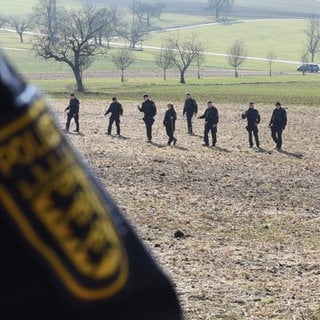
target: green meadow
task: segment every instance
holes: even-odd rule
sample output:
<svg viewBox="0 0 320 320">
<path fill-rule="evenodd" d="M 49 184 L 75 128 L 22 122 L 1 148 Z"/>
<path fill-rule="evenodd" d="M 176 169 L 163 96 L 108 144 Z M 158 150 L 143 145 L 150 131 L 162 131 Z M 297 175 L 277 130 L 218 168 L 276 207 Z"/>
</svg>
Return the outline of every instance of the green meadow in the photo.
<svg viewBox="0 0 320 320">
<path fill-rule="evenodd" d="M 296 61 L 300 61 L 301 52 L 304 50 L 306 20 L 269 20 L 261 20 L 241 21 L 230 24 L 216 24 L 199 28 L 181 30 L 155 34 L 145 42 L 146 45 L 155 46 L 164 43 L 169 36 L 178 36 L 182 39 L 194 35 L 204 45 L 204 51 L 208 53 L 212 52 L 220 54 L 225 54 L 232 43 L 238 39 L 242 39 L 245 45 L 248 56 L 265 59 L 268 53 L 272 52 L 276 58 L 274 60 Z M 226 67 L 226 57 L 221 57 L 206 55 L 206 59 L 205 64 L 212 67 Z M 258 60 L 248 60 L 240 67 L 255 70 L 265 70 L 267 64 Z M 288 72 L 296 70 L 296 66 L 291 63 L 284 63 L 274 62 L 273 69 L 280 72 Z"/>
<path fill-rule="evenodd" d="M 306 20 L 286 19 L 266 19 L 258 20 L 237 21 L 229 24 L 214 24 L 200 27 L 154 33 L 143 43 L 143 51 L 134 51 L 134 62 L 125 72 L 125 82 L 120 82 L 120 73 L 111 62 L 111 54 L 118 48 L 117 41 L 112 42 L 111 48 L 106 55 L 97 57 L 94 63 L 84 73 L 84 81 L 86 92 L 83 97 L 99 98 L 111 94 L 117 94 L 124 100 L 131 100 L 141 96 L 142 92 L 147 91 L 151 93 L 154 99 L 165 101 L 179 101 L 186 91 L 196 92 L 204 101 L 210 98 L 218 102 L 245 103 L 249 100 L 253 100 L 257 103 L 265 103 L 280 100 L 285 104 L 317 105 L 320 99 L 318 74 L 308 74 L 304 76 L 296 70 L 306 41 L 304 31 L 306 24 Z M 0 45 L 4 53 L 21 74 L 38 86 L 46 93 L 54 97 L 65 96 L 65 93 L 75 89 L 75 82 L 70 69 L 64 64 L 37 58 L 31 50 L 31 36 L 26 34 L 24 43 L 20 43 L 17 33 L 0 31 Z M 186 85 L 179 84 L 179 72 L 175 69 L 168 70 L 167 81 L 163 80 L 163 72 L 154 62 L 155 56 L 166 39 L 170 36 L 178 36 L 182 39 L 195 35 L 204 47 L 205 59 L 200 69 L 201 79 L 197 79 L 196 75 L 197 67 L 193 64 L 186 73 Z M 229 46 L 237 39 L 242 39 L 246 47 L 248 58 L 239 68 L 239 78 L 233 77 L 233 71 L 225 56 Z M 173 26 L 174 15 L 165 14 L 160 22 L 169 27 Z M 270 51 L 276 57 L 272 63 L 272 77 L 268 76 L 269 70 L 269 65 L 265 58 Z M 64 74 L 63 79 L 59 78 L 55 79 L 55 74 Z M 185 17 L 177 15 L 177 19 L 190 21 Z M 208 23 L 208 17 L 203 17 L 203 23 Z M 194 17 L 196 23 L 200 17 Z M 252 77 L 253 72 L 258 75 Z M 316 61 L 320 59 L 317 55 Z"/>
</svg>

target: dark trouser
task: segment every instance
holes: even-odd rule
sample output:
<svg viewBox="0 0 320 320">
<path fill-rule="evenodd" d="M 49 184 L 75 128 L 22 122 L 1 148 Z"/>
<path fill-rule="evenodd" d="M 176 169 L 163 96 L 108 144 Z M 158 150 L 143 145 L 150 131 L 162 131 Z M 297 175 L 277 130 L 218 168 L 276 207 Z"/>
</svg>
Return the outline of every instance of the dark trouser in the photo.
<svg viewBox="0 0 320 320">
<path fill-rule="evenodd" d="M 254 136 L 255 140 L 256 146 L 259 147 L 259 143 L 258 128 L 256 125 L 248 125 L 247 127 L 249 142 L 250 147 L 254 146 L 253 145 L 253 137 L 251 136 Z"/>
<path fill-rule="evenodd" d="M 272 138 L 276 144 L 276 148 L 279 149 L 281 149 L 282 145 L 282 136 L 283 128 L 279 127 L 274 127 L 274 125 L 271 129 L 271 134 Z"/>
<path fill-rule="evenodd" d="M 115 122 L 117 130 L 117 134 L 120 135 L 120 118 L 115 118 L 111 116 L 110 116 L 108 129 L 108 133 L 111 134 L 111 133 L 113 122 Z"/>
<path fill-rule="evenodd" d="M 74 119 L 76 126 L 76 131 L 79 132 L 79 116 L 78 114 L 74 114 L 68 113 L 67 116 L 66 129 L 67 133 L 69 131 L 71 119 L 74 118 Z"/>
<path fill-rule="evenodd" d="M 168 143 L 169 146 L 175 139 L 174 136 L 175 127 L 174 124 L 169 124 L 171 125 L 166 125 L 166 132 L 169 138 Z"/>
<path fill-rule="evenodd" d="M 205 124 L 204 133 L 204 141 L 206 145 L 209 145 L 209 139 L 208 135 L 209 131 L 211 131 L 212 139 L 212 146 L 216 146 L 215 145 L 217 141 L 216 135 L 217 131 L 217 127 L 214 127 L 213 124 L 209 124 L 207 123 Z"/>
<path fill-rule="evenodd" d="M 193 132 L 192 127 L 192 120 L 193 114 L 188 114 L 187 112 L 186 116 L 187 120 L 187 128 L 189 133 L 192 133 Z"/>
<path fill-rule="evenodd" d="M 152 126 L 154 121 L 153 118 L 151 119 L 144 119 L 146 128 L 146 132 L 148 140 L 151 141 L 152 139 Z"/>
</svg>

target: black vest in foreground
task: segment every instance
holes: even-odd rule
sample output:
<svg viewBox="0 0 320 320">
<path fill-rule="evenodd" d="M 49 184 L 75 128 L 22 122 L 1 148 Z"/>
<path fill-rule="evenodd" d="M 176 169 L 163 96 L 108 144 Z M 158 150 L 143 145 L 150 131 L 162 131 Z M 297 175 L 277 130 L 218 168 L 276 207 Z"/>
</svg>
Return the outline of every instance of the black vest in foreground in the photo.
<svg viewBox="0 0 320 320">
<path fill-rule="evenodd" d="M 113 201 L 63 136 L 57 126 L 43 98 L 35 88 L 24 83 L 9 66 L 4 58 L 0 56 L 0 248 L 1 255 L 0 272 L 0 320 L 30 319 L 91 320 L 101 319 L 110 320 L 178 320 L 182 318 L 179 303 L 171 282 L 147 251 L 140 240 Z"/>
</svg>

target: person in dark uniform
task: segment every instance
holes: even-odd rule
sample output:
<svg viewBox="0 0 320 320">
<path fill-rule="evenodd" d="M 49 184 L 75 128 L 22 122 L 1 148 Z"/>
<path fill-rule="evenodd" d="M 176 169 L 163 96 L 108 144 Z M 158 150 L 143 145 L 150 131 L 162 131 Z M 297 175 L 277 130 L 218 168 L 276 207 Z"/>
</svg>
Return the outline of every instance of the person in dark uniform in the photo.
<svg viewBox="0 0 320 320">
<path fill-rule="evenodd" d="M 112 102 L 107 110 L 106 109 L 105 116 L 110 113 L 111 113 L 111 115 L 109 119 L 109 124 L 107 134 L 111 135 L 112 128 L 113 122 L 115 122 L 117 130 L 117 135 L 120 136 L 120 117 L 123 113 L 123 109 L 121 104 L 118 102 L 117 97 L 113 97 L 112 100 Z"/>
<path fill-rule="evenodd" d="M 176 116 L 176 112 L 172 103 L 168 103 L 167 105 L 168 109 L 165 114 L 163 122 L 164 127 L 165 125 L 166 131 L 166 132 L 169 138 L 168 143 L 168 145 L 171 145 L 172 141 L 175 146 L 177 140 L 174 136 L 175 128 Z"/>
<path fill-rule="evenodd" d="M 193 133 L 192 123 L 192 119 L 193 115 L 196 115 L 198 111 L 198 106 L 196 100 L 191 97 L 190 93 L 186 93 L 186 99 L 184 105 L 183 111 L 183 115 L 186 115 L 187 121 L 187 125 L 188 133 Z"/>
<path fill-rule="evenodd" d="M 139 111 L 144 113 L 144 115 L 143 119 L 145 123 L 148 142 L 152 142 L 152 126 L 154 122 L 154 116 L 156 115 L 157 111 L 155 103 L 151 100 L 149 98 L 148 94 L 144 94 L 143 96 L 144 100 L 141 105 L 141 108 L 138 104 L 138 109 Z"/>
<path fill-rule="evenodd" d="M 79 107 L 80 103 L 78 99 L 76 97 L 74 93 L 71 93 L 70 95 L 70 99 L 68 107 L 64 110 L 67 111 L 68 111 L 67 116 L 66 128 L 65 131 L 69 133 L 70 123 L 73 117 L 76 125 L 76 129 L 75 132 L 79 132 Z"/>
<path fill-rule="evenodd" d="M 217 135 L 217 124 L 219 121 L 218 111 L 216 107 L 213 106 L 212 101 L 209 100 L 207 103 L 207 108 L 204 113 L 204 114 L 198 117 L 198 119 L 205 119 L 204 134 L 204 142 L 203 146 L 209 146 L 209 139 L 208 135 L 209 131 L 211 131 L 212 139 L 212 144 L 213 148 L 216 144 L 217 140 L 216 133 Z"/>
<path fill-rule="evenodd" d="M 258 149 L 260 146 L 259 142 L 258 129 L 258 123 L 259 125 L 261 119 L 260 116 L 259 112 L 254 107 L 254 103 L 250 101 L 248 110 L 242 113 L 242 119 L 247 119 L 247 123 L 246 130 L 248 131 L 249 145 L 251 149 L 253 146 L 253 140 L 252 136 L 254 136 L 256 145 Z"/>
<path fill-rule="evenodd" d="M 271 134 L 272 138 L 276 144 L 276 148 L 279 152 L 280 151 L 282 146 L 282 133 L 285 128 L 287 124 L 287 116 L 286 111 L 282 106 L 280 102 L 276 102 L 275 106 L 277 107 L 273 110 L 273 112 L 270 121 L 269 126 L 271 129 Z"/>
</svg>

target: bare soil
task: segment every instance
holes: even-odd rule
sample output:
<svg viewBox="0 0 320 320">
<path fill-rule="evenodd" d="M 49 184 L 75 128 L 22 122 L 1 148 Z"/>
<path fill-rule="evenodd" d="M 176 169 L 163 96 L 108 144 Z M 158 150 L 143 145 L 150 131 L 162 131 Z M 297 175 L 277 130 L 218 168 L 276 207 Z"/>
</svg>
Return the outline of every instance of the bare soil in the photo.
<svg viewBox="0 0 320 320">
<path fill-rule="evenodd" d="M 80 153 L 137 231 L 145 244 L 173 280 L 182 305 L 186 320 L 241 319 L 320 319 L 319 310 L 320 241 L 319 224 L 320 203 L 319 164 L 320 156 L 319 109 L 287 105 L 288 125 L 283 135 L 283 152 L 276 152 L 268 124 L 274 105 L 256 106 L 263 118 L 259 128 L 262 149 L 249 148 L 245 123 L 239 115 L 248 106 L 230 105 L 216 105 L 220 115 L 217 148 L 202 147 L 203 120 L 194 119 L 194 135 L 186 134 L 186 122 L 182 115 L 182 102 L 176 109 L 178 116 L 176 134 L 178 141 L 176 146 L 167 146 L 167 138 L 162 123 L 167 101 L 157 103 L 158 112 L 153 130 L 153 144 L 147 143 L 144 124 L 136 106 L 139 102 L 123 102 L 124 114 L 121 120 L 122 137 L 115 137 L 115 126 L 111 136 L 106 135 L 108 118 L 103 115 L 109 101 L 81 101 L 80 134 L 67 134 L 68 140 Z M 66 115 L 63 111 L 68 101 L 52 101 L 52 108 L 61 127 L 65 125 Z M 174 235 L 179 229 L 185 235 L 177 239 Z M 204 105 L 200 103 L 200 113 L 204 112 Z"/>
</svg>

